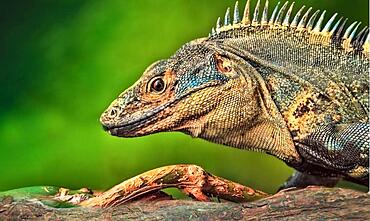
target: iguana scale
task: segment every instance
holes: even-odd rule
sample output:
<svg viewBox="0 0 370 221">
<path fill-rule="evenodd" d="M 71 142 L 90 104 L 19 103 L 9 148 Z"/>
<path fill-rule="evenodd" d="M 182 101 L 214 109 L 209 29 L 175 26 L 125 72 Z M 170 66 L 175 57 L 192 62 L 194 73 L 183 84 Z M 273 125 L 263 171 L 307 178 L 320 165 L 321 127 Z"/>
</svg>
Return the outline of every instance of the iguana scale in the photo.
<svg viewBox="0 0 370 221">
<path fill-rule="evenodd" d="M 127 137 L 136 137 L 166 131 L 178 131 L 213 142 L 247 150 L 260 151 L 276 156 L 298 171 L 285 183 L 284 187 L 303 187 L 311 184 L 333 186 L 341 178 L 368 186 L 369 154 L 369 98 L 369 30 L 367 26 L 358 32 L 360 23 L 354 22 L 345 29 L 346 19 L 336 19 L 336 13 L 323 25 L 325 11 L 311 13 L 312 8 L 305 10 L 304 6 L 293 16 L 293 4 L 277 5 L 268 17 L 268 0 L 263 8 L 258 1 L 251 17 L 250 12 L 250 4 L 248 0 L 243 15 L 239 16 L 238 2 L 236 3 L 232 22 L 229 8 L 222 25 L 220 17 L 209 36 L 191 41 L 183 46 L 170 58 L 156 62 L 146 69 L 141 78 L 132 86 L 119 95 L 102 115 L 100 120 L 106 130 L 114 136 Z"/>
</svg>

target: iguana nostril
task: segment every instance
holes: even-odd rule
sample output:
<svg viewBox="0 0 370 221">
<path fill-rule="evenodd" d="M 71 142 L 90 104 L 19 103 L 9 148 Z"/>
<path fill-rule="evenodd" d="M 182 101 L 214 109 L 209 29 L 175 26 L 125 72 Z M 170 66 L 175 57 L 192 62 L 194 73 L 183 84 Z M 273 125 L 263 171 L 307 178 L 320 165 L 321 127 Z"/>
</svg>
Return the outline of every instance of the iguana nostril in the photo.
<svg viewBox="0 0 370 221">
<path fill-rule="evenodd" d="M 118 111 L 115 109 L 111 109 L 109 113 L 109 116 L 107 117 L 111 118 L 115 118 L 117 115 Z"/>
</svg>

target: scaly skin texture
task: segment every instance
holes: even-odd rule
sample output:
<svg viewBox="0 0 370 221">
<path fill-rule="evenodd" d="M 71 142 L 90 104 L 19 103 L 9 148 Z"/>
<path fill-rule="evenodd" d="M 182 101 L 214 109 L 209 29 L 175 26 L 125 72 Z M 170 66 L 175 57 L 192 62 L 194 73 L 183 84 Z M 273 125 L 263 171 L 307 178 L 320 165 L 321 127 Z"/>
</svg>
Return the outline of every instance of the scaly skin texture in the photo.
<svg viewBox="0 0 370 221">
<path fill-rule="evenodd" d="M 268 24 L 265 16 L 258 20 L 258 15 L 249 22 L 248 7 L 242 20 L 235 14 L 233 26 L 226 15 L 225 26 L 217 28 L 210 37 L 194 40 L 181 47 L 172 57 L 155 63 L 149 67 L 135 84 L 120 95 L 101 116 L 102 125 L 114 136 L 135 137 L 166 131 L 180 131 L 209 141 L 243 149 L 266 152 L 279 158 L 299 171 L 284 187 L 296 186 L 301 187 L 313 184 L 333 186 L 341 177 L 367 186 L 369 157 L 368 93 L 369 81 L 367 76 L 369 64 L 368 44 L 368 28 L 353 38 L 341 26 L 333 28 L 332 32 L 321 30 L 320 18 L 314 29 L 314 17 L 307 22 L 302 18 L 302 25 L 297 27 L 298 18 L 289 23 L 280 23 L 285 10 Z"/>
</svg>

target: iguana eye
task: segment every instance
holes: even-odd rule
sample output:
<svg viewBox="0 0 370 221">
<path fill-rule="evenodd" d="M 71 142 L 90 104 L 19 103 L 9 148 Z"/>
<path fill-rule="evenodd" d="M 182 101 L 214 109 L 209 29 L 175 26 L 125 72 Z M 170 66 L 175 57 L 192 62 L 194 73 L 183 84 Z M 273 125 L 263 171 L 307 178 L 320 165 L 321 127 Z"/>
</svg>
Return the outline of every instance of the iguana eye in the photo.
<svg viewBox="0 0 370 221">
<path fill-rule="evenodd" d="M 164 79 L 163 81 L 162 76 L 158 77 L 156 77 L 152 79 L 149 83 L 149 88 L 150 86 L 149 91 L 152 92 L 161 93 L 166 89 L 166 85 Z"/>
</svg>

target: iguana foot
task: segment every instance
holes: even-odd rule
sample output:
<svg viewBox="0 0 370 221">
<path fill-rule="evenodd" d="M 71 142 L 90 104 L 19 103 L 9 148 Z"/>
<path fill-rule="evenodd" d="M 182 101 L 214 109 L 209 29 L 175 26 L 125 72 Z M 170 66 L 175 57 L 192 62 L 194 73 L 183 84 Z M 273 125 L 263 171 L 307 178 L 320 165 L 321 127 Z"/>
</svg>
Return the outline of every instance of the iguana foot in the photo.
<svg viewBox="0 0 370 221">
<path fill-rule="evenodd" d="M 304 188 L 308 186 L 313 186 L 311 185 L 318 186 L 333 187 L 336 185 L 340 178 L 336 177 L 323 177 L 306 174 L 298 171 L 295 171 L 292 176 L 290 176 L 284 184 L 280 187 L 278 191 L 279 191 L 290 188 Z"/>
</svg>

